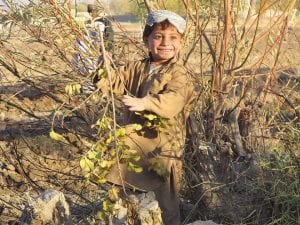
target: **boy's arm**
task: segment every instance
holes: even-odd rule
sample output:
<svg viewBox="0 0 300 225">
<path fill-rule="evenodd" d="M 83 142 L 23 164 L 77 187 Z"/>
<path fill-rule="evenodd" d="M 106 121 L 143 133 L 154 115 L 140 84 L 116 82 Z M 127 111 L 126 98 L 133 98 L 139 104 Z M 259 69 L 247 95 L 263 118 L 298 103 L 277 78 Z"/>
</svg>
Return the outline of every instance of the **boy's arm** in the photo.
<svg viewBox="0 0 300 225">
<path fill-rule="evenodd" d="M 110 68 L 110 75 L 106 74 L 105 77 L 99 79 L 94 81 L 96 87 L 103 93 L 109 93 L 110 89 L 110 84 L 108 76 L 110 76 L 113 90 L 114 94 L 119 95 L 124 93 L 126 85 L 127 82 L 131 73 L 129 68 L 124 66 L 125 67 L 122 67 L 118 70 L 112 70 L 114 69 Z"/>
<path fill-rule="evenodd" d="M 192 82 L 188 81 L 187 77 L 183 74 L 179 74 L 174 76 L 172 80 L 166 85 L 165 89 L 162 93 L 158 94 L 152 94 L 145 96 L 142 100 L 144 104 L 145 110 L 153 112 L 162 117 L 167 118 L 171 118 L 173 117 L 182 111 L 184 107 L 187 103 L 191 102 L 194 97 L 193 94 L 193 86 Z"/>
</svg>

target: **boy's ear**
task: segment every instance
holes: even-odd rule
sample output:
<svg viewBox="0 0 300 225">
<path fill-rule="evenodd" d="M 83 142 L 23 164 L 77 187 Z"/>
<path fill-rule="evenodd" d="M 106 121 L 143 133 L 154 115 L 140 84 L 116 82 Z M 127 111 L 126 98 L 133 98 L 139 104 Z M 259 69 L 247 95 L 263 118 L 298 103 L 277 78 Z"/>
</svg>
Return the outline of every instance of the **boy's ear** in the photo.
<svg viewBox="0 0 300 225">
<path fill-rule="evenodd" d="M 182 34 L 180 43 L 183 45 L 185 40 L 184 36 Z"/>
</svg>

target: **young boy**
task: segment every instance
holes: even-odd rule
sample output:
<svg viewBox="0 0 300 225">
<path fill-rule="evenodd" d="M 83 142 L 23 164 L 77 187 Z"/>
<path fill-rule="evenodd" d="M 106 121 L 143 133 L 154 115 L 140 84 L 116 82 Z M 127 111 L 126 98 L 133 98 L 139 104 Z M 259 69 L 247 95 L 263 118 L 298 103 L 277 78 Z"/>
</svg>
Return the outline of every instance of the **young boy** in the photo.
<svg viewBox="0 0 300 225">
<path fill-rule="evenodd" d="M 125 142 L 132 149 L 136 149 L 141 158 L 137 164 L 143 168 L 143 172 L 139 173 L 128 171 L 126 165 L 121 163 L 118 168 L 114 167 L 106 178 L 113 183 L 121 185 L 123 181 L 126 187 L 142 191 L 154 191 L 157 199 L 162 210 L 162 214 L 165 225 L 175 225 L 180 224 L 180 219 L 178 194 L 182 172 L 182 166 L 181 159 L 183 154 L 186 131 L 186 120 L 190 113 L 195 96 L 193 90 L 193 84 L 179 57 L 179 52 L 183 43 L 183 35 L 185 28 L 185 20 L 175 13 L 165 10 L 156 10 L 149 13 L 143 35 L 144 42 L 149 52 L 149 57 L 141 61 L 130 63 L 112 75 L 113 85 L 113 90 L 116 95 L 121 95 L 122 101 L 127 109 L 123 123 L 126 125 L 126 134 L 128 135 Z M 145 120 L 134 112 L 142 112 L 151 113 L 167 120 L 168 126 L 162 130 L 145 127 L 144 126 L 142 132 L 137 132 L 132 125 L 138 123 L 143 124 Z M 98 82 L 97 86 L 103 91 L 107 91 L 108 81 L 103 79 Z"/>
</svg>

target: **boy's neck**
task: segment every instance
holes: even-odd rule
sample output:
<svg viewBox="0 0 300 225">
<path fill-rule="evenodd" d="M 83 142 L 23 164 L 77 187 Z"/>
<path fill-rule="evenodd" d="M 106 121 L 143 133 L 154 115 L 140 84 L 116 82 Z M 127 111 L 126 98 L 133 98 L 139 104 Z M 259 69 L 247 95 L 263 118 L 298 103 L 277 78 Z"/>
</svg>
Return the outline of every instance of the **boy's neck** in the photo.
<svg viewBox="0 0 300 225">
<path fill-rule="evenodd" d="M 152 61 L 149 63 L 153 66 L 158 67 L 156 66 L 160 66 L 164 63 Z"/>
</svg>

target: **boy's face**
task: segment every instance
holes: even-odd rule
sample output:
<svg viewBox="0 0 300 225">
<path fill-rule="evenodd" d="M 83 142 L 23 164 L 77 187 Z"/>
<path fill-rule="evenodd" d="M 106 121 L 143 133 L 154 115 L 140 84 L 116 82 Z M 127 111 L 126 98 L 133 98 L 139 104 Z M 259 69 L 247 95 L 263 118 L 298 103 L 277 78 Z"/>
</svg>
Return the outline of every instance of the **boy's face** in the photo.
<svg viewBox="0 0 300 225">
<path fill-rule="evenodd" d="M 145 39 L 146 46 L 151 53 L 154 62 L 153 63 L 157 64 L 161 64 L 167 61 L 176 55 L 179 51 L 181 47 L 183 41 L 182 36 L 177 30 L 174 26 L 170 25 L 164 28 L 163 30 L 161 26 L 156 24 L 155 26 L 154 24 L 154 29 L 150 35 Z"/>
</svg>

